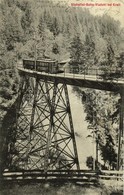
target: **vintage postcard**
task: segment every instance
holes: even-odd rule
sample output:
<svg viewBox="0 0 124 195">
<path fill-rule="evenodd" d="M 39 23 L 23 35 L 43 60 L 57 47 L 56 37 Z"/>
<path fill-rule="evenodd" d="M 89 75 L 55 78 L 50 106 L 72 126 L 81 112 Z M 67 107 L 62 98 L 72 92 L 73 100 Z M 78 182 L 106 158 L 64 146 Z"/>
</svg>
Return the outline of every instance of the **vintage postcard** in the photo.
<svg viewBox="0 0 124 195">
<path fill-rule="evenodd" d="M 123 140 L 124 118 L 124 0 L 18 0 L 0 0 L 0 169 L 0 195 L 12 195 L 16 194 L 21 195 L 26 195 L 30 194 L 37 195 L 79 195 L 119 195 L 123 194 Z"/>
</svg>

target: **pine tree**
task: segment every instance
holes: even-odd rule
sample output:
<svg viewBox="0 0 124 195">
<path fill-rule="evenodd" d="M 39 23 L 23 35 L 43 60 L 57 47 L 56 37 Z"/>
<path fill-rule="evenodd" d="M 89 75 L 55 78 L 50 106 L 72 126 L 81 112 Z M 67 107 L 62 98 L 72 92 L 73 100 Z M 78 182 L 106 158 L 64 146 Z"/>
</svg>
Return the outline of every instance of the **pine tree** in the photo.
<svg viewBox="0 0 124 195">
<path fill-rule="evenodd" d="M 76 74 L 77 73 L 79 72 L 79 68 L 83 61 L 82 54 L 83 45 L 79 37 L 80 36 L 75 36 L 72 41 L 71 43 L 70 50 L 70 59 L 71 57 L 70 65 L 72 69 L 72 72 L 73 70 Z"/>
<path fill-rule="evenodd" d="M 21 25 L 24 31 L 25 35 L 28 35 L 29 36 L 33 31 L 32 25 L 33 21 L 33 15 L 30 4 L 28 2 L 24 5 L 26 6 L 25 9 L 25 10 L 22 16 L 21 21 Z"/>
</svg>

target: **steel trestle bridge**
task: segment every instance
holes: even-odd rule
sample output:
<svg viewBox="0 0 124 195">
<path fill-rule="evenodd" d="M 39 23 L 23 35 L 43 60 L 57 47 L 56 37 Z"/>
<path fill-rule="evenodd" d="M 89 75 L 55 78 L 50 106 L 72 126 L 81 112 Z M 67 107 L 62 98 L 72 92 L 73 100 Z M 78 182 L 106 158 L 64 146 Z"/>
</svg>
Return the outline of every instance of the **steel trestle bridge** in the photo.
<svg viewBox="0 0 124 195">
<path fill-rule="evenodd" d="M 79 179 L 87 178 L 89 182 L 91 177 L 97 179 L 99 175 L 92 171 L 80 170 L 74 129 L 69 99 L 67 85 L 72 85 L 86 88 L 90 88 L 100 90 L 111 91 L 119 93 L 121 97 L 120 124 L 119 134 L 117 171 L 120 169 L 120 163 L 122 143 L 123 129 L 124 101 L 124 78 L 116 80 L 103 80 L 99 75 L 75 74 L 70 73 L 52 74 L 25 69 L 21 67 L 22 68 L 18 68 L 21 80 L 20 81 L 20 87 L 17 102 L 17 107 L 16 128 L 13 132 L 14 140 L 10 145 L 9 158 L 9 165 L 7 171 L 4 170 L 3 177 L 6 181 L 7 176 L 15 179 L 19 178 L 26 179 L 32 178 L 37 179 L 63 178 L 72 180 L 73 179 Z"/>
</svg>

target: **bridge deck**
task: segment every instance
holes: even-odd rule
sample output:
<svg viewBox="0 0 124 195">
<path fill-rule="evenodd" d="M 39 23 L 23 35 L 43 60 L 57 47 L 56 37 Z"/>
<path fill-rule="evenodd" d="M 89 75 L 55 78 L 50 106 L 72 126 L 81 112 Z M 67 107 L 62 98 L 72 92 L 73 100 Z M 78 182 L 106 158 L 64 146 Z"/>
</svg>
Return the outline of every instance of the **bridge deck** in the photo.
<svg viewBox="0 0 124 195">
<path fill-rule="evenodd" d="M 124 91 L 124 79 L 106 80 L 104 80 L 97 75 L 86 75 L 80 74 L 62 73 L 53 74 L 42 72 L 33 71 L 31 70 L 22 68 L 18 68 L 20 74 L 24 74 L 28 75 L 32 77 L 39 77 L 39 79 L 43 79 L 43 80 L 55 82 L 60 83 L 65 83 L 69 85 L 71 85 L 88 88 L 96 89 L 100 90 L 113 91 L 119 92 Z"/>
</svg>

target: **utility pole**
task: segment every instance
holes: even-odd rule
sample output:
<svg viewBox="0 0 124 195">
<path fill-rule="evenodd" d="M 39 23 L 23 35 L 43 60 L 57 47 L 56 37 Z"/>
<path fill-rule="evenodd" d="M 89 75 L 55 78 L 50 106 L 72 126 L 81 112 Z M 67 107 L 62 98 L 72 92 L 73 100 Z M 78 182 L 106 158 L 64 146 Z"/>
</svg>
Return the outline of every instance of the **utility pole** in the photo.
<svg viewBox="0 0 124 195">
<path fill-rule="evenodd" d="M 98 135 L 96 135 L 96 169 L 98 169 Z"/>
<path fill-rule="evenodd" d="M 95 163 L 95 149 L 96 151 L 95 142 L 96 144 L 95 140 L 94 131 L 93 133 L 93 145 L 94 143 L 93 148 L 93 170 L 95 171 L 96 168 Z"/>
<path fill-rule="evenodd" d="M 35 66 L 35 70 L 36 72 L 36 67 L 37 55 L 37 43 L 36 36 L 36 32 L 35 30 L 34 39 L 35 43 L 34 48 L 34 55 L 35 63 L 34 68 Z"/>
<path fill-rule="evenodd" d="M 117 170 L 121 169 L 120 168 L 120 162 L 121 156 L 122 150 L 121 152 L 122 146 L 122 145 L 123 129 L 124 131 L 123 127 L 124 129 L 124 87 L 122 87 L 120 95 L 121 96 L 120 109 L 120 121 L 119 128 L 118 143 L 118 149 L 117 164 Z"/>
</svg>

